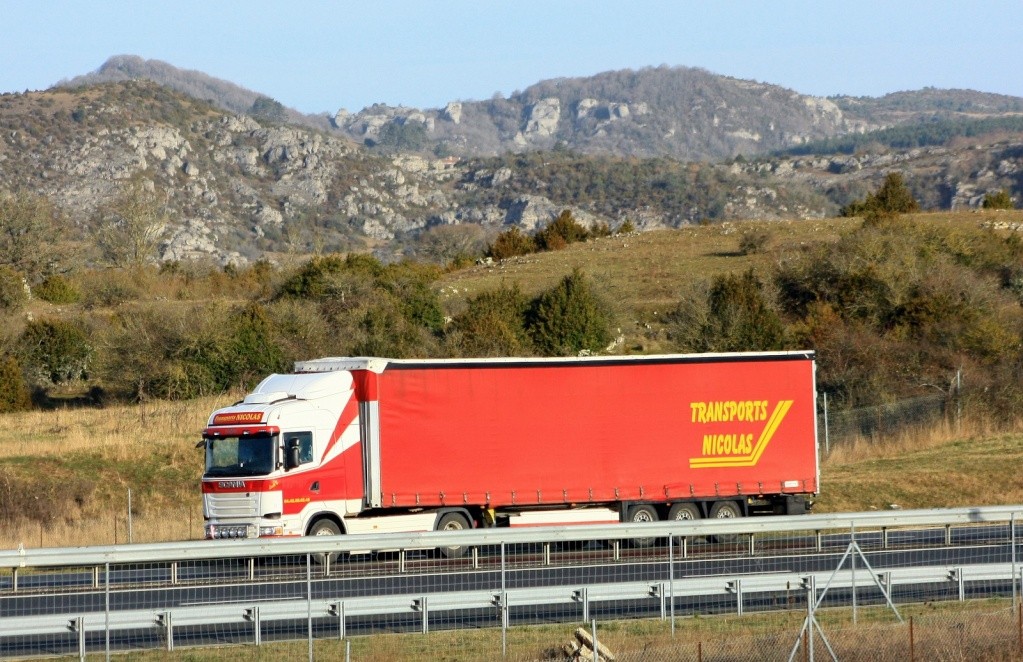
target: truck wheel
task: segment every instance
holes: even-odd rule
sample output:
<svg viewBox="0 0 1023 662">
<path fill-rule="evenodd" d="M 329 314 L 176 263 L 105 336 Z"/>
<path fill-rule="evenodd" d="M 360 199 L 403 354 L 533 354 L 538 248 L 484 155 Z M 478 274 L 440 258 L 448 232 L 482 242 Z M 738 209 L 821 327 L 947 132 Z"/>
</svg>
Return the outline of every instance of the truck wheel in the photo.
<svg viewBox="0 0 1023 662">
<path fill-rule="evenodd" d="M 627 523 L 650 523 L 657 522 L 659 518 L 657 511 L 652 505 L 644 504 L 640 504 L 631 507 L 628 512 Z M 651 547 L 657 540 L 653 537 L 648 538 L 635 538 L 628 541 L 631 546 L 639 548 Z"/>
<path fill-rule="evenodd" d="M 741 511 L 737 503 L 732 501 L 720 501 L 713 504 L 709 513 L 709 518 L 714 519 L 730 519 L 743 517 Z M 736 534 L 723 534 L 725 535 L 709 536 L 711 542 L 734 542 L 740 537 Z"/>
<path fill-rule="evenodd" d="M 696 503 L 677 503 L 673 504 L 669 512 L 669 519 L 678 521 L 680 520 L 684 521 L 697 520 L 702 518 L 702 514 Z"/>
<path fill-rule="evenodd" d="M 329 519 L 319 519 L 311 526 L 307 535 L 312 536 L 333 536 L 340 535 L 341 531 L 337 524 Z M 315 553 L 311 556 L 316 563 L 322 565 L 328 562 L 333 563 L 338 559 L 337 554 L 327 553 Z"/>
<path fill-rule="evenodd" d="M 470 529 L 470 525 L 467 519 L 462 513 L 456 512 L 448 512 L 440 517 L 436 526 L 436 531 L 462 531 Z M 467 549 L 463 546 L 439 547 L 438 550 L 441 555 L 447 558 L 458 558 L 464 555 Z"/>
</svg>

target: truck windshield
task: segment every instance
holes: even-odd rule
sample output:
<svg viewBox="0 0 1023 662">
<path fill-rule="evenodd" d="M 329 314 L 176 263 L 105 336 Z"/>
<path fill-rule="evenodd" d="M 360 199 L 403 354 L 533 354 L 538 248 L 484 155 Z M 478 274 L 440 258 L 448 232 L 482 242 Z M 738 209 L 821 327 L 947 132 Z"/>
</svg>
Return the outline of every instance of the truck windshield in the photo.
<svg viewBox="0 0 1023 662">
<path fill-rule="evenodd" d="M 275 459 L 276 437 L 269 435 L 257 435 L 238 437 L 209 437 L 206 447 L 206 476 L 253 476 L 269 474 L 275 467 Z"/>
</svg>

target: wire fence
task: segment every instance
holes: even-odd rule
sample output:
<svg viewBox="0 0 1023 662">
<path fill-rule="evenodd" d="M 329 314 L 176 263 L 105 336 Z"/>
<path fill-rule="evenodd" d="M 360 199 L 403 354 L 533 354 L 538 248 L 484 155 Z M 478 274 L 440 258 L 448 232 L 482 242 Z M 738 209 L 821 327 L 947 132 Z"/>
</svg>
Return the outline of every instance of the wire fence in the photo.
<svg viewBox="0 0 1023 662">
<path fill-rule="evenodd" d="M 927 395 L 875 406 L 838 410 L 829 408 L 827 394 L 822 394 L 818 401 L 818 418 L 819 442 L 821 451 L 826 454 L 835 446 L 857 442 L 873 443 L 894 440 L 906 435 L 932 430 L 937 425 L 949 423 L 955 424 L 960 420 L 962 413 L 958 400 L 943 394 Z"/>
</svg>

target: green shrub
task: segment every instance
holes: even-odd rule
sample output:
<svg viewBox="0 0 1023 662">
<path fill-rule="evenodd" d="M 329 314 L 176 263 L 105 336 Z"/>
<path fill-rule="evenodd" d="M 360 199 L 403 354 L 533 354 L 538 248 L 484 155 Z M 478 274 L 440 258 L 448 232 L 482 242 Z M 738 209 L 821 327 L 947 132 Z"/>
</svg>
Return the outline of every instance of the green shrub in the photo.
<svg viewBox="0 0 1023 662">
<path fill-rule="evenodd" d="M 17 311 L 24 307 L 29 300 L 30 296 L 28 287 L 23 276 L 11 267 L 4 265 L 0 265 L 0 309 L 11 312 Z"/>
<path fill-rule="evenodd" d="M 985 194 L 982 203 L 983 209 L 1002 210 L 1011 210 L 1015 208 L 1011 196 L 1007 190 L 1003 189 L 996 192 L 989 192 Z"/>
<path fill-rule="evenodd" d="M 631 220 L 627 219 L 618 227 L 617 234 L 629 234 L 635 232 L 635 227 Z"/>
<path fill-rule="evenodd" d="M 741 274 L 726 274 L 715 277 L 707 297 L 708 325 L 705 331 L 709 350 L 720 352 L 750 352 L 782 349 L 785 345 L 785 330 L 780 316 L 766 304 L 763 294 L 763 284 L 753 271 L 753 268 Z"/>
<path fill-rule="evenodd" d="M 867 196 L 864 200 L 852 202 L 840 210 L 840 215 L 849 217 L 854 216 L 862 216 L 867 223 L 875 223 L 893 218 L 901 214 L 919 211 L 919 204 L 907 187 L 901 173 L 894 172 L 887 175 L 881 187 L 874 193 Z"/>
<path fill-rule="evenodd" d="M 532 353 L 531 341 L 525 327 L 525 316 L 530 303 L 518 287 L 502 287 L 498 289 L 481 293 L 468 301 L 466 310 L 453 318 L 447 336 L 449 346 L 454 354 L 472 357 L 486 357 L 528 355 Z"/>
<path fill-rule="evenodd" d="M 538 248 L 546 251 L 559 250 L 572 243 L 586 240 L 589 236 L 589 232 L 573 216 L 570 210 L 565 209 L 561 214 L 538 233 L 535 238 L 535 242 Z"/>
<path fill-rule="evenodd" d="M 530 254 L 537 250 L 536 243 L 533 238 L 525 234 L 516 226 L 498 234 L 486 251 L 487 256 L 497 260 L 505 259 L 516 256 Z"/>
<path fill-rule="evenodd" d="M 439 353 L 438 338 L 427 329 L 413 323 L 407 318 L 394 298 L 389 297 L 381 299 L 365 310 L 358 322 L 356 330 L 358 336 L 349 353 L 360 356 L 374 356 L 398 358 L 417 358 L 435 356 Z"/>
<path fill-rule="evenodd" d="M 766 246 L 772 236 L 767 230 L 761 229 L 749 229 L 741 234 L 739 240 L 739 252 L 743 255 L 751 255 L 761 253 L 765 250 Z"/>
<path fill-rule="evenodd" d="M 284 371 L 289 367 L 282 350 L 274 338 L 274 324 L 265 308 L 257 303 L 251 302 L 232 311 L 228 321 L 229 334 L 226 356 L 227 362 L 224 372 L 229 383 L 223 386 L 236 384 L 248 387 L 253 386 L 254 382 L 271 373 Z"/>
<path fill-rule="evenodd" d="M 34 288 L 34 294 L 40 299 L 56 305 L 64 305 L 78 303 L 82 297 L 81 289 L 74 283 L 65 277 L 57 274 L 46 277 L 39 285 Z"/>
<path fill-rule="evenodd" d="M 576 269 L 556 286 L 540 295 L 532 301 L 527 316 L 527 329 L 538 352 L 547 356 L 573 355 L 583 351 L 595 352 L 604 349 L 613 339 L 611 331 L 614 317 L 609 305 L 597 294 L 580 270 Z"/>
<path fill-rule="evenodd" d="M 71 321 L 59 319 L 41 319 L 29 321 L 19 340 L 19 351 L 25 371 L 38 384 L 63 384 L 86 377 L 93 355 L 93 349 L 89 341 L 89 335 L 82 325 Z"/>
<path fill-rule="evenodd" d="M 285 281 L 278 292 L 278 297 L 285 296 L 300 298 L 321 298 L 329 295 L 338 275 L 347 272 L 368 272 L 372 277 L 383 270 L 383 266 L 372 257 L 361 257 L 353 254 L 346 257 L 336 254 L 322 256 L 315 256 L 307 262 L 290 278 Z"/>
<path fill-rule="evenodd" d="M 12 412 L 30 409 L 32 404 L 30 392 L 24 378 L 20 365 L 15 357 L 7 356 L 0 360 L 0 412 Z"/>
</svg>

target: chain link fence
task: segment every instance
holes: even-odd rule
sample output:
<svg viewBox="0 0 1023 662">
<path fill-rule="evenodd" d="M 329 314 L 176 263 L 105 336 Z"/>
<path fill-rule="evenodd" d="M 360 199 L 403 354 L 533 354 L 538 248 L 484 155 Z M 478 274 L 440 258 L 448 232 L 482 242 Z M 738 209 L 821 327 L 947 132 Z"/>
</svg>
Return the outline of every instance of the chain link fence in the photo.
<svg viewBox="0 0 1023 662">
<path fill-rule="evenodd" d="M 904 436 L 926 432 L 944 424 L 956 425 L 961 418 L 962 412 L 957 398 L 941 394 L 926 395 L 881 405 L 841 410 L 830 409 L 827 394 L 821 394 L 818 399 L 818 420 L 819 442 L 821 451 L 826 454 L 835 446 L 862 442 L 871 443 L 882 441 L 888 442 Z"/>
</svg>

